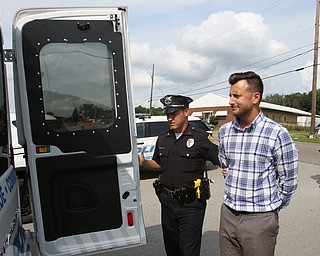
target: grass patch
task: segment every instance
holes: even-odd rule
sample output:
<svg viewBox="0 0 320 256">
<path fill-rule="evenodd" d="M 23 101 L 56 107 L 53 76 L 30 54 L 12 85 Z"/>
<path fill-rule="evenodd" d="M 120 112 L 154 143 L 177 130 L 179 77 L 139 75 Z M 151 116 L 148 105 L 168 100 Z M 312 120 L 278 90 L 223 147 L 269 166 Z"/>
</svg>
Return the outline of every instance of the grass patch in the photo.
<svg viewBox="0 0 320 256">
<path fill-rule="evenodd" d="M 291 136 L 294 141 L 301 142 L 316 143 L 320 144 L 320 136 L 318 135 L 317 134 L 314 138 L 310 138 L 310 133 L 308 132 L 294 131 L 290 131 Z"/>
</svg>

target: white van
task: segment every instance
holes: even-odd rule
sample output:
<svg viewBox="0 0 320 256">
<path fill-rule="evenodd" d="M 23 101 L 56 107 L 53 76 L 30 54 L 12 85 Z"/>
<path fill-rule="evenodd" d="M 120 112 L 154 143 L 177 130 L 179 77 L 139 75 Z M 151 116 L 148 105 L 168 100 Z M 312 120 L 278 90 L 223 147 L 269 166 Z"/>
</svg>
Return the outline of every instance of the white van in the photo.
<svg viewBox="0 0 320 256">
<path fill-rule="evenodd" d="M 140 183 L 131 81 L 127 7 L 111 7 L 40 8 L 30 9 L 22 9 L 16 13 L 12 28 L 12 49 L 2 53 L 2 39 L 0 35 L 0 83 L 0 139 L 0 255 L 15 255 L 26 252 L 25 233 L 20 223 L 19 184 L 13 165 L 12 157 L 19 149 L 10 150 L 11 141 L 9 119 L 5 78 L 6 72 L 2 60 L 13 63 L 15 106 L 16 122 L 18 142 L 24 149 L 27 183 L 29 188 L 34 230 L 29 238 L 34 238 L 37 255 L 90 255 L 102 252 L 146 244 L 146 235 L 142 213 Z"/>
<path fill-rule="evenodd" d="M 6 67 L 4 63 L 3 39 L 2 37 L 1 26 L 0 28 L 0 256 L 4 255 L 8 256 L 15 255 L 23 255 L 27 256 L 31 254 L 26 239 L 26 233 L 22 225 L 20 210 L 19 183 L 14 169 L 12 155 L 13 153 L 11 139 L 9 110 L 6 74 Z"/>
<path fill-rule="evenodd" d="M 135 122 L 136 120 L 137 138 L 137 143 L 138 153 L 140 153 L 143 149 L 144 153 L 145 159 L 149 160 L 152 159 L 155 147 L 156 141 L 158 136 L 168 130 L 169 130 L 169 125 L 166 116 L 160 116 L 140 115 L 136 115 Z M 207 124 L 203 122 L 199 117 L 188 116 L 188 120 L 191 126 L 194 126 L 204 130 L 210 133 L 211 131 Z"/>
</svg>

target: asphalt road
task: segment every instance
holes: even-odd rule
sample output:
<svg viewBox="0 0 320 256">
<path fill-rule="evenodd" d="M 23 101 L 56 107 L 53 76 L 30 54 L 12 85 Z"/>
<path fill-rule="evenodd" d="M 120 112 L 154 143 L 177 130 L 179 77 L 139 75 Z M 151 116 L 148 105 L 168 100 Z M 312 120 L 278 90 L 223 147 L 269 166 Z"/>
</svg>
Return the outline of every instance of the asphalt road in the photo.
<svg viewBox="0 0 320 256">
<path fill-rule="evenodd" d="M 291 201 L 289 207 L 280 211 L 280 230 L 276 250 L 276 256 L 316 256 L 320 255 L 320 157 L 320 144 L 300 143 L 296 143 L 300 152 L 299 165 L 299 186 Z M 104 256 L 165 256 L 160 220 L 160 205 L 152 187 L 152 183 L 156 177 L 155 173 L 149 172 L 141 174 L 141 186 L 143 210 L 145 224 L 148 243 L 142 246 L 97 254 L 95 255 Z M 203 230 L 202 247 L 201 256 L 219 256 L 220 254 L 218 241 L 219 213 L 223 195 L 223 179 L 219 169 L 209 171 L 209 175 L 215 182 L 211 187 L 212 198 L 208 201 L 208 205 Z"/>
<path fill-rule="evenodd" d="M 320 144 L 302 143 L 296 143 L 300 153 L 299 164 L 299 186 L 291 201 L 289 207 L 280 211 L 280 230 L 277 243 L 276 252 L 276 256 L 316 256 L 320 255 L 320 157 Z M 165 255 L 163 244 L 161 227 L 160 222 L 160 206 L 158 200 L 153 191 L 152 184 L 156 176 L 152 173 L 146 173 L 141 175 L 141 183 L 143 210 L 147 236 L 148 241 L 147 245 L 100 254 L 98 256 L 143 256 L 160 256 Z M 218 240 L 219 213 L 223 195 L 223 179 L 219 170 L 211 170 L 208 175 L 216 182 L 211 186 L 212 198 L 209 200 L 206 214 L 203 233 L 201 256 L 220 256 Z"/>
</svg>

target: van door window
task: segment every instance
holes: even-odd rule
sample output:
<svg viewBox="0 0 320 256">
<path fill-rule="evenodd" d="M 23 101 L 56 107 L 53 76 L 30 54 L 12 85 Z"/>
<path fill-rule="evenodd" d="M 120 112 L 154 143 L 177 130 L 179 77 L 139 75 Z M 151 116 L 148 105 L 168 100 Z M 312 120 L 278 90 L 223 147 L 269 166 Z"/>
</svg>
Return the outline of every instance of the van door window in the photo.
<svg viewBox="0 0 320 256">
<path fill-rule="evenodd" d="M 170 129 L 168 122 L 166 121 L 167 122 L 162 122 L 150 123 L 150 124 L 147 136 L 148 134 L 148 137 L 160 136 L 159 135 L 165 132 Z"/>
<path fill-rule="evenodd" d="M 166 131 L 170 129 L 168 122 L 166 121 L 164 122 L 153 122 L 137 123 L 137 138 L 141 138 L 152 137 L 158 136 Z"/>
<path fill-rule="evenodd" d="M 112 72 L 112 59 L 110 51 L 105 44 L 97 43 L 74 44 L 60 43 L 54 43 L 44 46 L 40 53 L 40 62 L 41 70 L 45 70 L 42 77 L 42 81 L 44 101 L 45 119 L 48 126 L 56 131 L 76 131 L 86 129 L 106 128 L 111 126 L 114 122 L 115 116 L 114 89 Z"/>
<path fill-rule="evenodd" d="M 126 79 L 123 50 L 122 34 L 114 31 L 113 21 L 105 20 L 84 21 L 80 20 L 66 20 L 62 22 L 57 20 L 34 20 L 25 24 L 22 29 L 22 36 L 23 58 L 28 61 L 24 62 L 26 90 L 29 107 L 31 130 L 34 143 L 40 145 L 54 145 L 64 152 L 84 151 L 97 156 L 131 152 L 130 132 L 128 120 L 128 109 Z M 79 29 L 80 24 L 89 24 L 90 31 Z M 102 142 L 106 143 L 104 147 L 95 146 Z"/>
</svg>

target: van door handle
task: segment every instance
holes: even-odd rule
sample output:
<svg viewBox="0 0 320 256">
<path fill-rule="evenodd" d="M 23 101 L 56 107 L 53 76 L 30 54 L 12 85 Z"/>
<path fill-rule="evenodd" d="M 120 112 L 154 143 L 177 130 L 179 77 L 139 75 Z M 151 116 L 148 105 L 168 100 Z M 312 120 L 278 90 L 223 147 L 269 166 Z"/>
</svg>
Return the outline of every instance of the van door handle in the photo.
<svg viewBox="0 0 320 256">
<path fill-rule="evenodd" d="M 141 142 L 137 143 L 137 145 L 143 145 L 144 143 L 145 142 Z"/>
</svg>

